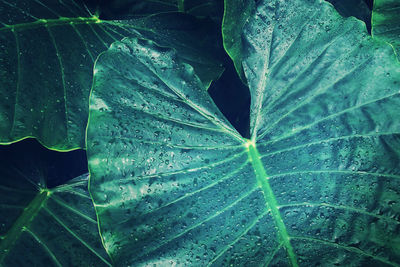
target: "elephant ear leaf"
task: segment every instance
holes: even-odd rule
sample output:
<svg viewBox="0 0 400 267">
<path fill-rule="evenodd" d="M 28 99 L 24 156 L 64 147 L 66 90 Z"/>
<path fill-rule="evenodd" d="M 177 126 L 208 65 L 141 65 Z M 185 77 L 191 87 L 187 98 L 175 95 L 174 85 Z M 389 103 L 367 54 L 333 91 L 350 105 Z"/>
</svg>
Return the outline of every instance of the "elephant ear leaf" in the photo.
<svg viewBox="0 0 400 267">
<path fill-rule="evenodd" d="M 243 48 L 243 70 L 251 91 L 251 140 L 241 138 L 221 114 L 204 90 L 192 67 L 179 60 L 173 51 L 161 48 L 148 41 L 128 39 L 113 44 L 110 49 L 99 57 L 95 67 L 94 85 L 90 101 L 90 115 L 87 133 L 89 166 L 91 174 L 90 190 L 94 200 L 105 245 L 117 265 L 256 266 L 316 266 L 320 265 L 361 266 L 396 266 L 400 260 L 400 117 L 400 68 L 391 47 L 368 36 L 364 23 L 352 18 L 344 19 L 327 2 L 299 0 L 289 1 L 258 1 L 241 35 Z"/>
<path fill-rule="evenodd" d="M 396 0 L 375 0 L 373 5 L 372 26 L 372 33 L 373 37 L 380 39 L 389 43 L 393 46 L 397 54 L 398 59 L 400 60 L 400 18 L 399 14 L 400 8 L 400 2 Z"/>
<path fill-rule="evenodd" d="M 35 137 L 45 146 L 51 149 L 65 151 L 85 147 L 85 131 L 88 115 L 88 101 L 92 80 L 92 70 L 96 57 L 113 42 L 127 36 L 158 36 L 158 40 L 164 44 L 171 31 L 177 35 L 173 22 L 175 17 L 167 19 L 168 15 L 153 16 L 149 19 L 144 18 L 132 22 L 126 21 L 106 21 L 90 14 L 73 0 L 55 1 L 50 0 L 40 1 L 23 0 L 25 1 L 0 1 L 0 40 L 1 44 L 0 57 L 0 127 L 0 144 L 9 144 L 30 137 Z M 218 78 L 223 69 L 215 59 L 215 65 L 198 64 L 199 72 L 204 73 L 204 84 L 208 86 L 213 78 Z M 183 55 L 187 54 L 185 42 L 193 37 L 183 29 L 182 38 L 167 45 L 175 48 Z M 197 42 L 205 52 L 197 54 L 197 58 L 200 62 L 204 55 L 215 50 L 207 46 L 210 42 Z M 204 36 L 191 26 L 195 23 L 190 20 L 191 24 L 189 31 L 199 39 Z M 163 29 L 150 28 L 162 23 Z M 154 25 L 142 25 L 146 23 Z"/>
<path fill-rule="evenodd" d="M 102 244 L 98 229 L 95 211 L 87 188 L 88 184 L 88 174 L 82 175 L 63 184 L 52 188 L 46 188 L 46 175 L 43 171 L 43 161 L 32 162 L 32 156 L 29 164 L 11 164 L 11 160 L 3 160 L 1 164 L 0 195 L 0 266 L 111 266 L 111 262 Z"/>
</svg>

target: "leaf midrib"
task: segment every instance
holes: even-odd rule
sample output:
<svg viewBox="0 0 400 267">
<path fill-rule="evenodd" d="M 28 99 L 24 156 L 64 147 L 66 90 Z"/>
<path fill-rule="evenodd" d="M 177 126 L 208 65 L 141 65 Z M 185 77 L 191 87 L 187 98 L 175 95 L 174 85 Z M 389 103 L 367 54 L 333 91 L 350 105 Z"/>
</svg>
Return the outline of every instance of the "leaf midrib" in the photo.
<svg viewBox="0 0 400 267">
<path fill-rule="evenodd" d="M 99 24 L 105 22 L 94 16 L 92 17 L 77 17 L 73 18 L 67 17 L 62 17 L 55 19 L 41 19 L 31 22 L 22 23 L 11 25 L 7 25 L 4 27 L 0 28 L 0 32 L 7 31 L 20 31 L 38 28 L 41 27 L 49 27 L 66 25 L 71 24 L 75 25 L 76 24 Z"/>
<path fill-rule="evenodd" d="M 49 190 L 41 190 L 26 207 L 7 233 L 4 238 L 0 243 L 0 263 L 2 263 L 9 252 L 24 230 L 36 216 L 41 209 L 46 203 L 49 198 L 50 194 Z"/>
<path fill-rule="evenodd" d="M 280 213 L 276 199 L 271 187 L 267 179 L 267 175 L 264 167 L 259 153 L 254 142 L 248 140 L 247 145 L 249 160 L 251 161 L 256 177 L 258 184 L 262 191 L 265 199 L 267 208 L 270 210 L 276 226 L 278 230 L 278 235 L 282 244 L 286 250 L 288 256 L 292 267 L 298 267 L 297 259 L 292 246 L 290 242 L 290 238 L 287 232 L 287 230 Z"/>
</svg>

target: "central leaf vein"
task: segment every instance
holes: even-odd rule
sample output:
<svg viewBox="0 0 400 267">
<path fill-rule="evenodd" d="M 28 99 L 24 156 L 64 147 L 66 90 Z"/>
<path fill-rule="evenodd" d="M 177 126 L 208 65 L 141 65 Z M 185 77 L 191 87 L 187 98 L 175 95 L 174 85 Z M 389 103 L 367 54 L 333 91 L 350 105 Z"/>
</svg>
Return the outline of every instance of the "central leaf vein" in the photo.
<svg viewBox="0 0 400 267">
<path fill-rule="evenodd" d="M 260 188 L 262 189 L 267 206 L 270 210 L 276 226 L 278 230 L 278 234 L 279 238 L 287 252 L 290 262 L 293 267 L 297 267 L 298 265 L 295 253 L 292 246 L 290 242 L 290 238 L 287 232 L 286 227 L 281 216 L 280 212 L 278 208 L 279 206 L 277 202 L 271 187 L 268 181 L 266 172 L 260 158 L 261 157 L 256 147 L 255 143 L 249 141 L 248 150 L 248 155 L 254 169 L 257 181 Z"/>
</svg>

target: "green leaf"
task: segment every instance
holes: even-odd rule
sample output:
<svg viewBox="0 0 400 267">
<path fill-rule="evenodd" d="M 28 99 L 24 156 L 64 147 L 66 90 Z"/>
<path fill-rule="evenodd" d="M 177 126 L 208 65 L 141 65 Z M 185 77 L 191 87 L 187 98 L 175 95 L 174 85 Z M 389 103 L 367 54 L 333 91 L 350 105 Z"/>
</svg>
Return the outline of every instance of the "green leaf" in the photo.
<svg viewBox="0 0 400 267">
<path fill-rule="evenodd" d="M 399 14 L 400 8 L 400 2 L 396 0 L 375 0 L 373 5 L 372 26 L 372 35 L 376 38 L 387 42 L 391 44 L 394 48 L 397 55 L 400 61 L 400 18 Z"/>
<path fill-rule="evenodd" d="M 89 166 L 91 174 L 91 189 L 106 247 L 117 265 L 256 266 L 333 266 L 398 266 L 400 261 L 400 103 L 400 68 L 390 47 L 369 37 L 364 24 L 354 18 L 344 19 L 325 1 L 290 0 L 258 1 L 256 11 L 250 16 L 242 34 L 244 72 L 251 92 L 251 141 L 240 137 L 222 115 L 204 90 L 192 67 L 179 60 L 173 51 L 158 47 L 151 42 L 132 39 L 114 43 L 109 50 L 99 57 L 90 102 L 90 117 L 87 133 Z"/>
<path fill-rule="evenodd" d="M 176 12 L 164 13 L 137 19 L 133 19 L 125 22 L 141 30 L 143 37 L 154 41 L 161 46 L 174 48 L 178 53 L 180 57 L 193 66 L 197 74 L 200 78 L 205 88 L 208 89 L 212 81 L 218 79 L 224 70 L 222 65 L 224 50 L 223 50 L 219 27 L 216 27 L 215 23 L 208 19 L 199 19 L 187 14 Z"/>
<path fill-rule="evenodd" d="M 215 50 L 215 40 L 205 38 L 208 29 L 200 30 L 194 27 L 195 22 L 187 18 L 183 19 L 172 14 L 154 16 L 133 22 L 121 21 L 105 21 L 91 15 L 72 0 L 60 1 L 35 1 L 27 0 L 15 2 L 0 1 L 0 41 L 2 46 L 0 52 L 0 74 L 2 78 L 0 82 L 0 144 L 9 144 L 30 137 L 35 137 L 45 146 L 51 149 L 65 151 L 85 147 L 84 135 L 88 114 L 88 100 L 92 79 L 92 69 L 94 61 L 99 53 L 107 49 L 111 43 L 126 36 L 157 37 L 160 44 L 175 48 L 184 58 L 197 56 L 194 63 L 207 87 L 212 80 L 219 77 L 223 70 L 216 56 L 212 61 L 207 61 Z M 187 27 L 175 28 L 178 22 L 191 22 Z M 198 41 L 196 47 L 191 48 L 190 43 Z M 181 33 L 181 38 L 169 39 Z M 155 25 L 149 26 L 150 21 Z M 162 23 L 163 27 L 156 27 Z"/>
<path fill-rule="evenodd" d="M 0 265 L 5 267 L 10 266 L 110 266 L 111 262 L 102 244 L 98 229 L 95 211 L 87 188 L 88 184 L 88 175 L 82 175 L 68 182 L 50 189 L 45 185 L 48 180 L 42 168 L 43 164 L 42 159 L 31 157 L 29 163 L 13 165 L 10 160 L 3 158 L 1 165 L 0 194 Z"/>
<path fill-rule="evenodd" d="M 224 48 L 233 61 L 235 67 L 242 81 L 246 84 L 246 78 L 244 74 L 242 65 L 243 57 L 242 53 L 243 47 L 241 36 L 244 26 L 246 22 L 249 18 L 251 14 L 254 10 L 254 0 L 237 1 L 233 0 L 224 0 L 224 14 L 222 24 L 222 32 Z"/>
<path fill-rule="evenodd" d="M 250 15 L 254 9 L 254 0 L 239 1 L 231 0 L 225 0 L 224 18 L 223 21 L 222 29 L 224 45 L 226 51 L 233 61 L 236 69 L 242 81 L 246 84 L 246 79 L 244 74 L 242 65 L 243 57 L 243 43 L 241 36 L 244 26 Z M 326 0 L 334 5 L 338 12 L 345 17 L 354 16 L 363 21 L 370 27 L 371 12 L 366 4 L 363 0 Z"/>
</svg>

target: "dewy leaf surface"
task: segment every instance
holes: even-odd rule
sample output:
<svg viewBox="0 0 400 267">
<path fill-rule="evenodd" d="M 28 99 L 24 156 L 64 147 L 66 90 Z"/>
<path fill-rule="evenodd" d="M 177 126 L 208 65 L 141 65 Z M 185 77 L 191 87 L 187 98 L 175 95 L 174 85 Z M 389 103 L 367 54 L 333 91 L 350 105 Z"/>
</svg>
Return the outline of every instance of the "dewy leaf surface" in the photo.
<svg viewBox="0 0 400 267">
<path fill-rule="evenodd" d="M 400 61 L 400 18 L 399 14 L 400 10 L 400 1 L 396 0 L 375 0 L 373 5 L 372 26 L 372 33 L 374 37 L 380 39 L 389 43 L 393 46 Z"/>
<path fill-rule="evenodd" d="M 354 18 L 344 19 L 325 1 L 277 1 L 258 1 L 256 12 L 250 16 L 243 33 L 243 64 L 252 97 L 251 112 L 251 140 L 242 139 L 223 117 L 203 90 L 191 67 L 181 62 L 172 51 L 157 47 L 151 43 L 129 38 L 115 44 L 97 60 L 94 85 L 90 102 L 90 116 L 87 134 L 91 192 L 94 200 L 105 245 L 117 265 L 130 265 L 263 266 L 399 266 L 400 260 L 400 196 L 400 98 L 399 94 L 400 70 L 391 47 L 368 36 L 364 24 Z"/>
<path fill-rule="evenodd" d="M 0 0 L 0 7 L 0 123 L 0 144 L 8 144 L 29 137 L 35 137 L 48 148 L 65 151 L 85 147 L 84 135 L 88 114 L 88 99 L 92 81 L 92 70 L 94 61 L 99 53 L 107 49 L 111 43 L 126 36 L 157 36 L 159 41 L 165 43 L 170 29 L 174 30 L 174 24 L 170 28 L 165 14 L 159 22 L 156 16 L 152 16 L 151 21 L 159 24 L 164 22 L 164 28 L 159 31 L 150 27 L 142 28 L 142 22 L 132 23 L 125 21 L 109 21 L 101 20 L 71 0 L 55 1 L 47 0 L 43 1 L 35 0 L 14 1 Z M 201 62 L 205 56 L 214 51 L 207 41 L 198 43 L 203 52 L 185 47 L 185 41 L 192 38 L 182 38 L 175 41 L 170 39 L 167 45 L 177 49 L 184 58 L 189 54 L 197 53 L 199 71 L 206 74 L 204 80 L 205 86 L 221 74 L 222 70 L 217 59 L 208 65 Z M 191 29 L 190 33 L 181 33 L 185 36 L 196 36 L 201 39 L 204 35 L 195 30 Z"/>
<path fill-rule="evenodd" d="M 88 190 L 88 175 L 83 175 L 59 186 L 50 189 L 46 188 L 46 177 L 41 160 L 32 158 L 30 163 L 34 162 L 38 165 L 20 164 L 16 169 L 9 159 L 3 159 L 1 163 L 0 196 L 0 266 L 110 266 L 111 262 L 102 244 L 98 229 L 95 211 Z"/>
</svg>

